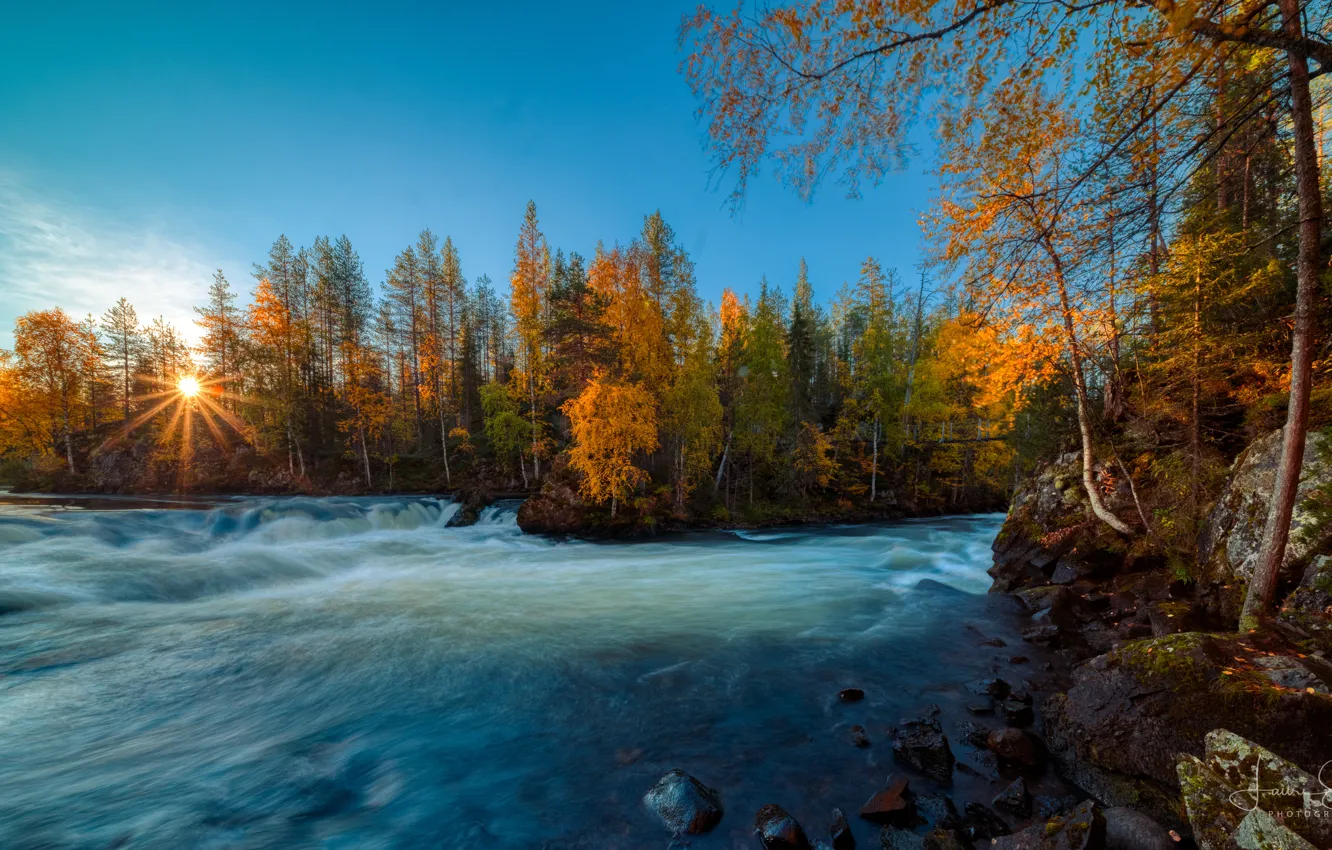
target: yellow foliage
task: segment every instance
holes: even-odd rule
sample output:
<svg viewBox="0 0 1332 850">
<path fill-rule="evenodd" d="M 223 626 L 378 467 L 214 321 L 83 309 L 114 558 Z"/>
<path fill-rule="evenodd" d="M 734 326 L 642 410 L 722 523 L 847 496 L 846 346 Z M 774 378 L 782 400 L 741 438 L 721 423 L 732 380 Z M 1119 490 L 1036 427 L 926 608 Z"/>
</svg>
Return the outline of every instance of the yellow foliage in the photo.
<svg viewBox="0 0 1332 850">
<path fill-rule="evenodd" d="M 561 409 L 570 419 L 574 442 L 569 451 L 570 465 L 584 476 L 579 492 L 589 501 L 599 504 L 611 500 L 614 513 L 615 501 L 624 499 L 634 488 L 648 479 L 647 473 L 633 464 L 636 454 L 654 452 L 658 446 L 656 406 L 651 394 L 638 384 L 611 382 L 602 375 L 591 380 L 580 395 L 566 402 Z"/>
</svg>

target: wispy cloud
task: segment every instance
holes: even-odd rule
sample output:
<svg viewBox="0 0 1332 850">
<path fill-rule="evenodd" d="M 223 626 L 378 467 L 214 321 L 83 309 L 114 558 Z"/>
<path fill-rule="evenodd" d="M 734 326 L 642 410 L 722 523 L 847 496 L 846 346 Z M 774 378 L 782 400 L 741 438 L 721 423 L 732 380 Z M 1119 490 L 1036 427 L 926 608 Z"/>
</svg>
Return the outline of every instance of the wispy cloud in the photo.
<svg viewBox="0 0 1332 850">
<path fill-rule="evenodd" d="M 14 318 L 27 311 L 60 306 L 77 319 L 89 313 L 99 317 L 121 295 L 130 300 L 144 323 L 161 314 L 193 341 L 197 336 L 192 305 L 201 303 L 214 267 L 207 261 L 214 253 L 168 232 L 160 223 L 130 218 L 90 206 L 28 182 L 11 173 L 0 171 L 0 347 L 12 347 Z"/>
</svg>

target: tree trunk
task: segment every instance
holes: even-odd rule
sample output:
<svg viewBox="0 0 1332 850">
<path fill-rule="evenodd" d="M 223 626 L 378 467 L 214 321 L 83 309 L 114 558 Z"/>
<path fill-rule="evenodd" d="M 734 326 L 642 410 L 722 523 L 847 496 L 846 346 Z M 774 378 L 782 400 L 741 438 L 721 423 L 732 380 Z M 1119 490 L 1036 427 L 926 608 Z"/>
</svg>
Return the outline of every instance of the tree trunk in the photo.
<svg viewBox="0 0 1332 850">
<path fill-rule="evenodd" d="M 439 423 L 441 431 L 441 446 L 444 465 L 446 476 L 446 485 L 451 486 L 451 474 L 450 470 L 447 443 L 447 429 L 445 423 L 445 418 L 443 400 L 437 389 L 436 398 L 439 411 Z"/>
<path fill-rule="evenodd" d="M 873 434 L 872 469 L 871 488 L 871 494 L 870 501 L 875 502 L 877 494 L 877 463 L 880 425 L 877 416 L 874 423 Z"/>
<path fill-rule="evenodd" d="M 1095 458 L 1085 377 L 1062 265 L 1057 253 L 1047 241 L 1044 246 L 1054 265 L 1055 271 L 1054 279 L 1057 287 L 1067 340 L 1075 389 L 1082 455 L 1082 480 L 1094 515 L 1123 535 L 1133 536 L 1132 529 L 1107 508 L 1103 500 L 1094 478 Z"/>
<path fill-rule="evenodd" d="M 720 489 L 724 475 L 726 470 L 733 429 L 728 434 L 723 453 L 716 476 L 715 486 Z"/>
<path fill-rule="evenodd" d="M 372 475 L 364 428 L 360 427 L 358 431 L 365 476 L 366 478 L 367 489 L 372 488 Z"/>
<path fill-rule="evenodd" d="M 1260 548 L 1240 620 L 1241 632 L 1256 628 L 1267 618 L 1288 541 L 1306 441 L 1312 366 L 1316 290 L 1318 285 L 1322 212 L 1321 207 L 1319 167 L 1314 132 L 1307 57 L 1293 52 L 1287 54 L 1291 72 L 1291 105 L 1294 130 L 1295 165 L 1300 220 L 1297 277 L 1297 292 L 1292 339 L 1290 398 L 1273 495 Z M 1285 34 L 1296 41 L 1302 38 L 1299 0 L 1279 0 Z"/>
<path fill-rule="evenodd" d="M 1202 325 L 1201 316 L 1202 310 L 1201 272 L 1195 260 L 1195 285 L 1193 361 L 1190 438 L 1191 467 L 1190 490 L 1190 507 L 1194 533 L 1198 531 L 1200 523 L 1201 432 L 1200 419 L 1200 395 L 1202 352 Z"/>
</svg>

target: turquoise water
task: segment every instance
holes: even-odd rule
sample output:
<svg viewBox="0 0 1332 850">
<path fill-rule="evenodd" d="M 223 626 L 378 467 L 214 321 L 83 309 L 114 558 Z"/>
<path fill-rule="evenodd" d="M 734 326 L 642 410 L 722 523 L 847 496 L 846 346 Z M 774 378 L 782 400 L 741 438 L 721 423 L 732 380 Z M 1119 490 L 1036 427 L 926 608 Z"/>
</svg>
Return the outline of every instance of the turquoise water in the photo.
<svg viewBox="0 0 1332 850">
<path fill-rule="evenodd" d="M 645 542 L 563 542 L 521 535 L 511 509 L 492 508 L 471 528 L 447 528 L 454 505 L 430 499 L 291 499 L 112 510 L 118 503 L 0 506 L 0 844 L 5 848 L 206 847 L 665 848 L 671 839 L 638 800 L 664 771 L 678 766 L 721 790 L 728 812 L 719 827 L 692 847 L 749 847 L 752 813 L 765 802 L 780 802 L 819 835 L 832 806 L 855 810 L 893 768 L 883 729 L 931 702 L 954 712 L 967 699 L 959 684 L 990 672 L 1000 651 L 977 645 L 983 637 L 1002 636 L 1015 645 L 1019 623 L 1008 599 L 987 597 L 990 547 L 1003 517 L 992 515 L 866 526 L 684 535 Z M 850 723 L 864 724 L 875 746 L 859 751 L 847 742 Z M 849 685 L 866 689 L 865 702 L 843 706 L 835 694 Z"/>
</svg>

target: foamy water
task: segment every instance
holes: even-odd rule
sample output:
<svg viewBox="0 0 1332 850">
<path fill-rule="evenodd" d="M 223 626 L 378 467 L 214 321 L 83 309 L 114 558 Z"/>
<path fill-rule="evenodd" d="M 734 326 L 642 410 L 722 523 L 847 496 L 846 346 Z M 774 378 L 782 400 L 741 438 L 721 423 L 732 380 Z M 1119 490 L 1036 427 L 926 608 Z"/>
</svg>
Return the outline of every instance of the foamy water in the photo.
<svg viewBox="0 0 1332 850">
<path fill-rule="evenodd" d="M 1006 600 L 984 597 L 998 515 L 869 526 L 683 535 L 646 542 L 590 543 L 523 536 L 509 508 L 492 508 L 471 528 L 447 528 L 456 506 L 432 499 L 239 501 L 206 510 L 76 510 L 9 506 L 0 519 L 0 847 L 666 847 L 671 837 L 643 811 L 638 798 L 664 770 L 680 766 L 721 790 L 729 812 L 718 829 L 693 847 L 749 846 L 752 813 L 765 802 L 781 802 L 818 832 L 832 806 L 856 809 L 892 767 L 882 729 L 929 702 L 956 709 L 965 699 L 958 686 L 992 668 L 995 650 L 976 646 L 983 635 L 1015 639 L 1018 622 Z M 865 752 L 846 743 L 849 724 L 864 724 L 876 746 Z M 866 689 L 865 702 L 842 706 L 834 695 L 847 685 Z"/>
</svg>

